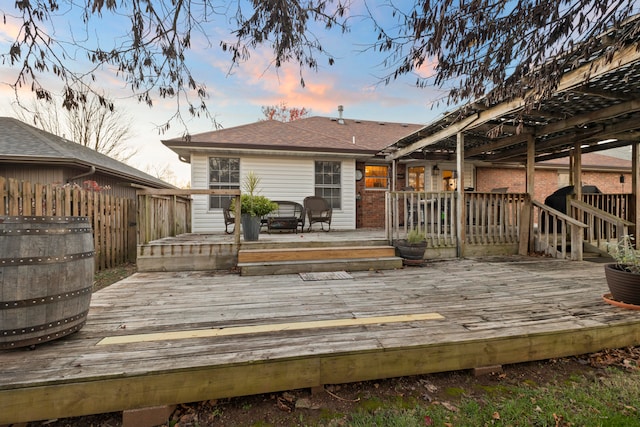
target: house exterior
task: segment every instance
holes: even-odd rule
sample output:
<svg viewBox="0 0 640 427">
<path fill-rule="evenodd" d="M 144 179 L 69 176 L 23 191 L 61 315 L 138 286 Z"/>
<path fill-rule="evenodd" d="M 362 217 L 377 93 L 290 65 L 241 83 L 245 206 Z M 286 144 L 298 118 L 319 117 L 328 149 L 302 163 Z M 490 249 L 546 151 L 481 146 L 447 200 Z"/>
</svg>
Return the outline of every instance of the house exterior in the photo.
<svg viewBox="0 0 640 427">
<path fill-rule="evenodd" d="M 180 138 L 162 141 L 165 145 L 178 154 L 180 159 L 190 163 L 192 188 L 205 189 L 241 189 L 243 177 L 252 171 L 261 178 L 261 194 L 274 200 L 284 200 L 302 203 L 305 197 L 312 195 L 322 196 L 330 202 L 333 208 L 331 229 L 353 230 L 357 227 L 382 227 L 384 217 L 384 194 L 390 187 L 390 163 L 384 159 L 382 151 L 394 142 L 415 132 L 422 125 L 368 121 L 323 117 L 312 117 L 285 123 L 272 120 L 258 122 L 241 126 L 193 135 L 187 140 Z M 193 232 L 212 232 L 224 230 L 222 207 L 226 201 L 226 196 L 195 196 L 193 204 Z"/>
<path fill-rule="evenodd" d="M 271 120 L 194 135 L 188 140 L 181 138 L 162 141 L 165 145 L 178 154 L 181 160 L 190 163 L 192 188 L 205 189 L 241 189 L 243 176 L 252 171 L 261 177 L 261 194 L 275 200 L 286 200 L 301 203 L 307 195 L 320 195 L 331 201 L 333 208 L 332 229 L 383 228 L 385 223 L 385 193 L 390 190 L 411 189 L 422 191 L 438 191 L 455 190 L 458 184 L 455 158 L 448 156 L 406 156 L 394 164 L 385 158 L 390 145 L 420 129 L 421 125 L 322 117 L 312 117 L 287 123 Z M 490 192 L 498 187 L 511 192 L 525 192 L 525 169 L 519 164 L 476 162 L 465 162 L 464 187 L 467 191 Z M 630 184 L 619 183 L 621 174 L 625 183 L 630 183 L 631 161 L 594 153 L 588 153 L 583 158 L 583 183 L 597 186 L 604 192 L 630 192 Z M 193 205 L 193 232 L 200 233 L 224 231 L 223 208 L 227 196 L 195 196 Z M 565 158 L 536 163 L 536 199 L 543 201 L 550 194 L 569 183 L 569 160 Z"/>
<path fill-rule="evenodd" d="M 141 187 L 170 189 L 176 187 L 126 164 L 111 158 L 96 151 L 42 130 L 11 117 L 0 117 L 0 176 L 40 184 L 75 184 L 86 189 L 89 185 L 101 187 L 109 187 L 109 194 L 114 196 L 135 199 L 137 188 Z"/>
</svg>

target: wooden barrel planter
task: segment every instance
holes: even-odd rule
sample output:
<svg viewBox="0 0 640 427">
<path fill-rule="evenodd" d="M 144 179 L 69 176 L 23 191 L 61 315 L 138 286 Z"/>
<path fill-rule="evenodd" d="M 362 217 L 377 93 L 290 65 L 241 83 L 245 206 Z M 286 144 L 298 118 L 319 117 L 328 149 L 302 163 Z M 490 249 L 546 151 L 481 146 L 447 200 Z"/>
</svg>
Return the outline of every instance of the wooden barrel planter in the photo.
<svg viewBox="0 0 640 427">
<path fill-rule="evenodd" d="M 94 277 L 94 247 L 91 225 L 87 217 L 24 217 L 0 217 L 0 349 L 30 346 L 59 338 L 77 331 L 85 324 L 89 308 Z"/>
</svg>

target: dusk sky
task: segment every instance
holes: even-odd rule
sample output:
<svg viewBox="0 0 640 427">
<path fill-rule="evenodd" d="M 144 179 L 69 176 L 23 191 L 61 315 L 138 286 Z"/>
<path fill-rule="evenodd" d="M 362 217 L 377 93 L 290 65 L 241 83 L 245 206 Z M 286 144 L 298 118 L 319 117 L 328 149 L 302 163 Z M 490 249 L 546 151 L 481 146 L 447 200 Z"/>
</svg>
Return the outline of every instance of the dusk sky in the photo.
<svg viewBox="0 0 640 427">
<path fill-rule="evenodd" d="M 300 85 L 299 67 L 292 63 L 278 69 L 269 66 L 271 55 L 267 46 L 254 51 L 249 61 L 231 69 L 230 55 L 218 47 L 220 38 L 232 40 L 224 21 L 210 24 L 205 30 L 211 35 L 208 44 L 202 37 L 194 39 L 188 62 L 197 81 L 205 83 L 209 93 L 208 108 L 218 123 L 226 128 L 254 122 L 263 118 L 261 107 L 285 102 L 289 107 L 306 107 L 314 115 L 336 117 L 338 105 L 344 105 L 344 118 L 424 124 L 431 122 L 447 108 L 442 103 L 438 108 L 433 104 L 445 95 L 443 90 L 415 88 L 416 75 L 408 75 L 385 86 L 380 79 L 391 71 L 383 66 L 384 55 L 366 50 L 367 44 L 375 40 L 374 28 L 370 22 L 355 19 L 351 21 L 351 32 L 344 34 L 337 30 L 330 32 L 319 29 L 316 33 L 324 45 L 337 59 L 332 67 L 321 57 L 319 71 L 303 70 L 306 87 Z M 127 142 L 139 152 L 129 163 L 143 170 L 150 165 L 171 164 L 180 184 L 189 180 L 189 166 L 178 161 L 176 155 L 161 144 L 160 140 L 182 136 L 185 130 L 182 124 L 174 122 L 167 133 L 159 134 L 156 127 L 171 118 L 177 107 L 175 100 L 154 98 L 154 107 L 150 108 L 133 98 L 130 89 L 112 73 L 104 70 L 98 72 L 97 86 L 116 99 L 116 106 L 134 119 L 136 137 Z M 95 28 L 89 30 L 91 40 L 106 49 L 123 31 L 114 32 L 109 28 L 126 28 L 130 25 L 126 17 L 117 18 L 105 13 L 101 21 L 94 17 Z M 17 69 L 11 69 L 5 64 L 0 64 L 0 89 L 2 97 L 0 116 L 16 116 L 11 104 L 15 101 L 12 90 L 8 85 L 16 80 Z M 8 16 L 15 11 L 1 5 L 0 12 L 7 12 L 7 24 L 0 23 L 0 52 L 6 53 L 15 37 L 19 21 Z M 57 34 L 73 31 L 75 38 L 84 29 L 71 26 L 80 20 L 63 11 L 52 23 Z M 193 119 L 183 110 L 182 117 L 188 120 L 188 131 L 192 134 L 212 130 L 211 122 L 205 118 Z M 40 79 L 52 88 L 61 87 L 60 82 L 53 77 L 44 75 Z M 32 96 L 28 89 L 22 91 L 22 101 L 30 102 Z M 384 9 L 376 9 L 380 19 L 388 19 Z M 422 76 L 429 75 L 432 70 L 425 66 Z M 77 62 L 70 67 L 82 69 L 83 63 Z"/>
</svg>

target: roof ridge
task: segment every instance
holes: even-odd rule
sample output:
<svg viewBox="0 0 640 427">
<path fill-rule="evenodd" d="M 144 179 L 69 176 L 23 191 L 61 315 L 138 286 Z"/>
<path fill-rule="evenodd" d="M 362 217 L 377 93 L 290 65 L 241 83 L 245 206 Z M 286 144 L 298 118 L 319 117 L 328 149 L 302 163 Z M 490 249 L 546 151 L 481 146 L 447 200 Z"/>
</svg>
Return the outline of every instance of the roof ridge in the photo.
<svg viewBox="0 0 640 427">
<path fill-rule="evenodd" d="M 286 124 L 299 130 L 320 135 L 324 137 L 329 138 L 339 143 L 343 143 L 345 142 L 340 139 L 336 137 L 326 134 L 326 133 L 304 128 L 299 126 L 295 126 L 295 122 L 299 121 L 301 120 L 293 120 L 295 121 L 287 122 Z M 323 118 L 322 116 L 315 116 L 313 117 L 318 117 Z M 305 119 L 300 119 L 303 120 Z"/>
</svg>

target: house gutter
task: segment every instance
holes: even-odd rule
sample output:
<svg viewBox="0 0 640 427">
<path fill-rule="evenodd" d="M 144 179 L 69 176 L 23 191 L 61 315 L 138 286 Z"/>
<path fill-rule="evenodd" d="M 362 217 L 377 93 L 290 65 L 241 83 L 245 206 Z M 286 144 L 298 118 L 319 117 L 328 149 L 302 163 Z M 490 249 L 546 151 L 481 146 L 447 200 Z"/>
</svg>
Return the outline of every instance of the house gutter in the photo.
<svg viewBox="0 0 640 427">
<path fill-rule="evenodd" d="M 96 170 L 95 166 L 92 165 L 89 171 L 85 173 L 72 177 L 69 178 L 65 181 L 68 183 L 79 178 L 86 177 L 84 176 L 89 176 L 95 174 Z"/>
</svg>

